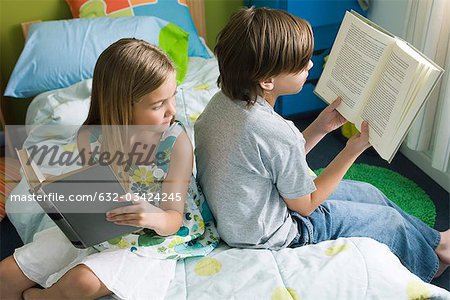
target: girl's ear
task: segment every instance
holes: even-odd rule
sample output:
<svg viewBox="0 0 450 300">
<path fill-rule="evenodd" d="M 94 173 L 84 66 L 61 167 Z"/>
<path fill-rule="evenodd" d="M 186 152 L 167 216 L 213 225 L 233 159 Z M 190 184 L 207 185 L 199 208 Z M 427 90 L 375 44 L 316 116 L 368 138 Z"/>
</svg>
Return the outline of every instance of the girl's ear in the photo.
<svg viewBox="0 0 450 300">
<path fill-rule="evenodd" d="M 260 87 L 264 90 L 263 91 L 269 92 L 273 90 L 274 88 L 274 80 L 273 78 L 269 78 L 259 82 Z"/>
</svg>

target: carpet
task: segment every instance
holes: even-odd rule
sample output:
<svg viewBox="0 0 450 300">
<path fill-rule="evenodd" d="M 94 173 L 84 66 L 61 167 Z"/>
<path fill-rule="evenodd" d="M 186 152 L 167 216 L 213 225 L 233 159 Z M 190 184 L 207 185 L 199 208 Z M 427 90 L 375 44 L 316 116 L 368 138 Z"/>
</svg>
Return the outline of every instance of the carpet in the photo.
<svg viewBox="0 0 450 300">
<path fill-rule="evenodd" d="M 436 210 L 433 202 L 429 196 L 415 183 L 411 180 L 391 170 L 381 167 L 373 166 L 365 164 L 353 164 L 344 177 L 344 179 L 348 179 L 367 182 L 373 185 L 383 192 L 389 199 L 395 203 L 406 212 L 418 218 L 431 227 L 434 226 L 436 219 Z M 315 170 L 316 174 L 320 174 L 324 168 Z"/>
</svg>

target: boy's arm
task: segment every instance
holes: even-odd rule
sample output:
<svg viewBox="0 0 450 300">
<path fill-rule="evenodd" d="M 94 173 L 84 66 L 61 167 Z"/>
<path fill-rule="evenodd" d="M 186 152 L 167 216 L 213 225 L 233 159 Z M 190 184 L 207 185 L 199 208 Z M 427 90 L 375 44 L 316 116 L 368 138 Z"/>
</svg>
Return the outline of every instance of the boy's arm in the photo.
<svg viewBox="0 0 450 300">
<path fill-rule="evenodd" d="M 343 125 L 347 120 L 335 109 L 340 105 L 341 101 L 341 97 L 338 97 L 327 107 L 322 111 L 319 115 L 302 133 L 304 137 L 306 142 L 305 146 L 305 150 L 306 154 L 327 134 Z"/>
<path fill-rule="evenodd" d="M 296 199 L 288 199 L 284 198 L 284 200 L 289 209 L 297 212 L 303 216 L 308 216 L 322 203 L 323 203 L 336 188 L 349 168 L 361 153 L 371 145 L 368 142 L 369 137 L 368 130 L 368 125 L 366 121 L 362 125 L 362 133 L 351 138 L 345 147 L 333 160 L 315 180 L 316 191 L 312 193 Z"/>
</svg>

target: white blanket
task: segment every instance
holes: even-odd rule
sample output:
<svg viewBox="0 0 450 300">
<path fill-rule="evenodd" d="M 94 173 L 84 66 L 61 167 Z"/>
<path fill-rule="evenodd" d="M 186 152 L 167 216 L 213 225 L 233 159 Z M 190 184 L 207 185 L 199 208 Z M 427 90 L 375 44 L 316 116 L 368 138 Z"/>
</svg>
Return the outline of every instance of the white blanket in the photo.
<svg viewBox="0 0 450 300">
<path fill-rule="evenodd" d="M 284 249 L 280 251 L 237 249 L 222 245 L 206 258 L 190 258 L 178 262 L 175 280 L 171 283 L 166 299 L 314 299 L 356 299 L 450 299 L 450 293 L 433 285 L 425 283 L 402 266 L 397 257 L 389 251 L 388 247 L 368 238 L 341 238 L 334 241 L 327 241 L 294 249 Z"/>
</svg>

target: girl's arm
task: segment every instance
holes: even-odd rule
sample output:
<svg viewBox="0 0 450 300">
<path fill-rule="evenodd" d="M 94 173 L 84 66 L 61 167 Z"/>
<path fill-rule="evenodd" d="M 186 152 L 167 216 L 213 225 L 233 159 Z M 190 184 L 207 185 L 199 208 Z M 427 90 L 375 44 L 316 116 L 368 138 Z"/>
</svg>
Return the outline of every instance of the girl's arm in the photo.
<svg viewBox="0 0 450 300">
<path fill-rule="evenodd" d="M 363 122 L 361 134 L 356 135 L 349 140 L 344 148 L 314 181 L 316 186 L 316 191 L 312 193 L 296 199 L 284 199 L 285 202 L 289 209 L 297 212 L 303 216 L 308 216 L 322 203 L 323 203 L 336 188 L 349 168 L 361 153 L 370 146 L 369 141 L 368 126 L 368 122 Z"/>
<path fill-rule="evenodd" d="M 107 220 L 114 222 L 121 225 L 129 225 L 153 229 L 158 235 L 165 236 L 171 235 L 177 232 L 182 225 L 184 207 L 193 167 L 193 149 L 187 134 L 183 131 L 178 137 L 171 154 L 169 171 L 167 176 L 162 185 L 162 191 L 160 197 L 161 200 L 165 199 L 167 201 L 161 201 L 160 207 L 156 207 L 143 199 L 139 199 L 136 195 L 134 198 L 133 205 L 131 205 L 115 209 L 107 213 Z"/>
<path fill-rule="evenodd" d="M 313 122 L 302 132 L 306 142 L 305 147 L 306 154 L 327 134 L 343 125 L 347 120 L 343 117 L 340 114 L 336 109 L 340 104 L 341 100 L 340 96 L 329 105 L 329 106 L 325 108 Z"/>
<path fill-rule="evenodd" d="M 185 131 L 182 131 L 178 137 L 171 154 L 169 172 L 163 184 L 162 191 L 168 201 L 161 202 L 160 208 L 166 211 L 166 215 L 165 220 L 159 230 L 162 232 L 167 232 L 167 235 L 176 233 L 182 225 L 184 212 L 184 206 L 188 192 L 188 189 L 192 174 L 193 168 L 193 150 L 192 145 Z M 156 228 L 155 231 L 159 232 Z"/>
</svg>

